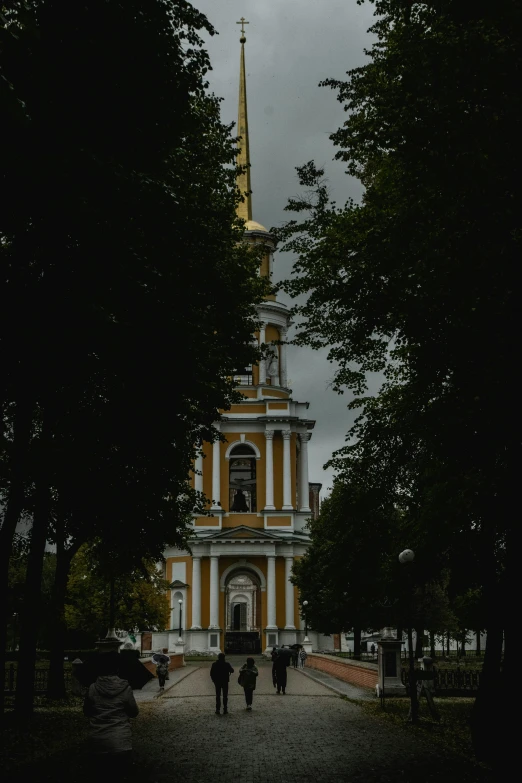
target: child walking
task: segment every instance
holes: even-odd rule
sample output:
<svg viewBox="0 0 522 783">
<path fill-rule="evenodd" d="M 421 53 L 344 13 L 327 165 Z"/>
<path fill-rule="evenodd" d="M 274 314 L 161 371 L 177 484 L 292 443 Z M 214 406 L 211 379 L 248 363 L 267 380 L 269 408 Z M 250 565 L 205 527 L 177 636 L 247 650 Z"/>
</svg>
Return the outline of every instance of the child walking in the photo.
<svg viewBox="0 0 522 783">
<path fill-rule="evenodd" d="M 255 665 L 255 662 L 253 658 L 249 657 L 244 665 L 241 667 L 239 677 L 239 684 L 243 687 L 245 695 L 246 707 L 248 711 L 252 710 L 253 692 L 256 687 L 256 679 L 258 675 L 258 671 Z"/>
</svg>

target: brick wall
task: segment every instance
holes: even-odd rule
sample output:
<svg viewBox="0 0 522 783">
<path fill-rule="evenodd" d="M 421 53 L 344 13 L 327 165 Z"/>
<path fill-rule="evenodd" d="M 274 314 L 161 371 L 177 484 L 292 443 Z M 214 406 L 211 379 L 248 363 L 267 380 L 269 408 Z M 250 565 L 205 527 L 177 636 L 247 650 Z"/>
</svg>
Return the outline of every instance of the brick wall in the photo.
<svg viewBox="0 0 522 783">
<path fill-rule="evenodd" d="M 181 652 L 180 654 L 172 654 L 168 657 L 170 657 L 169 671 L 179 668 L 184 667 L 184 656 Z M 142 660 L 143 665 L 151 672 L 155 674 L 156 672 L 156 666 L 150 658 L 146 661 Z"/>
<path fill-rule="evenodd" d="M 306 661 L 306 666 L 324 672 L 341 680 L 355 685 L 374 689 L 378 681 L 377 665 L 364 662 L 355 662 L 331 656 L 327 656 L 314 653 L 308 655 Z"/>
</svg>

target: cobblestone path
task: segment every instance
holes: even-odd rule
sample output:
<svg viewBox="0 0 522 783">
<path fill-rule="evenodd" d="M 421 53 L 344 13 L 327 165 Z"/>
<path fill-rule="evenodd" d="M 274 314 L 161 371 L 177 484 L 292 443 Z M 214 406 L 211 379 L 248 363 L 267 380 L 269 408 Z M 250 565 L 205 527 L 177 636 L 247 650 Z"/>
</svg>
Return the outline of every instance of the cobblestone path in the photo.
<svg viewBox="0 0 522 783">
<path fill-rule="evenodd" d="M 214 689 L 209 674 L 210 664 L 203 664 L 158 699 L 141 706 L 141 713 L 134 725 L 135 756 L 140 781 L 164 783 L 179 780 L 192 783 L 310 783 L 317 781 L 323 783 L 348 781 L 352 783 L 396 781 L 409 782 L 486 781 L 486 777 L 468 762 L 456 757 L 445 756 L 441 746 L 432 746 L 403 729 L 382 723 L 366 715 L 360 707 L 341 698 L 321 684 L 289 668 L 287 694 L 277 696 L 272 685 L 270 664 L 258 661 L 260 673 L 251 712 L 246 712 L 243 692 L 237 682 L 237 671 L 243 660 L 230 659 L 236 671 L 231 678 L 228 715 L 215 715 Z"/>
</svg>

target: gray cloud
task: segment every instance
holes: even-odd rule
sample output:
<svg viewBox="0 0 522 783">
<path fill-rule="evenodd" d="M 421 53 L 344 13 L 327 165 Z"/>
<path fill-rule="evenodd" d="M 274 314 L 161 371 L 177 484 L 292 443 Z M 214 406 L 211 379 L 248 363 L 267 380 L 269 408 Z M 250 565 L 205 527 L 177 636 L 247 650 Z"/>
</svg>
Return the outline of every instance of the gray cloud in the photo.
<svg viewBox="0 0 522 783">
<path fill-rule="evenodd" d="M 317 87 L 320 81 L 328 77 L 343 79 L 347 71 L 366 62 L 364 50 L 372 42 L 366 31 L 372 22 L 373 6 L 368 3 L 358 6 L 354 0 L 314 0 L 195 0 L 194 5 L 207 16 L 220 35 L 205 38 L 213 69 L 209 76 L 211 91 L 223 98 L 222 117 L 225 122 L 236 122 L 237 116 L 240 44 L 238 20 L 243 16 L 249 21 L 246 31 L 247 90 L 252 171 L 253 218 L 267 227 L 278 226 L 292 216 L 283 211 L 288 199 L 299 193 L 295 168 L 311 159 L 324 166 L 333 198 L 343 204 L 349 197 L 359 200 L 362 192 L 360 183 L 344 173 L 343 165 L 332 160 L 336 152 L 328 136 L 342 125 L 346 115 L 333 90 Z M 321 469 L 333 452 L 344 445 L 346 432 L 353 422 L 354 414 L 346 409 L 352 395 L 337 395 L 329 388 L 335 367 L 327 361 L 326 352 L 292 347 L 289 352 L 289 373 L 295 399 L 310 402 L 309 414 L 317 421 L 310 447 L 310 480 L 323 482 L 323 497 L 332 482 L 333 471 Z M 280 280 L 291 275 L 293 258 L 279 252 L 275 260 L 275 279 Z"/>
</svg>

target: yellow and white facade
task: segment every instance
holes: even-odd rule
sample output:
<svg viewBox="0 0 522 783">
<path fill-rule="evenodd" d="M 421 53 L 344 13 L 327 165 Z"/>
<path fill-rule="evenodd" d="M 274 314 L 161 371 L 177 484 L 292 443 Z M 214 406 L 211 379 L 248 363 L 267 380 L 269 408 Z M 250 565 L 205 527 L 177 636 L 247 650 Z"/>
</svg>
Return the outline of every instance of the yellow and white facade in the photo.
<svg viewBox="0 0 522 783">
<path fill-rule="evenodd" d="M 287 307 L 271 295 L 258 308 L 261 328 L 255 339 L 270 346 L 267 358 L 237 374 L 236 382 L 244 398 L 215 424 L 226 440 L 202 444 L 192 475 L 193 486 L 207 496 L 210 515 L 194 516 L 191 552 L 172 549 L 165 552 L 166 576 L 170 583 L 171 632 L 155 635 L 154 645 L 175 648 L 181 636 L 185 652 L 259 652 L 278 644 L 290 644 L 304 640 L 304 622 L 300 616 L 297 592 L 290 580 L 294 561 L 305 553 L 310 539 L 305 527 L 311 513 L 311 503 L 317 513 L 319 484 L 309 485 L 308 450 L 314 423 L 308 416 L 308 403 L 296 402 L 289 387 L 286 341 L 291 322 Z M 271 277 L 275 239 L 262 225 L 252 220 L 245 71 L 244 34 L 242 30 L 241 43 L 239 118 L 240 149 L 238 161 L 247 167 L 238 184 L 245 196 L 238 213 L 245 221 L 245 242 L 263 245 L 262 275 Z"/>
</svg>

